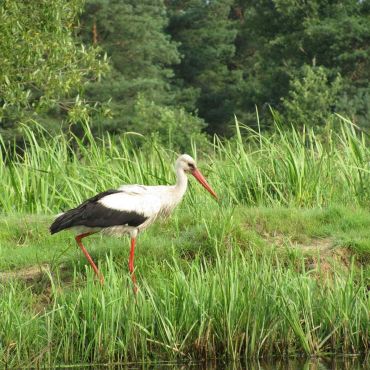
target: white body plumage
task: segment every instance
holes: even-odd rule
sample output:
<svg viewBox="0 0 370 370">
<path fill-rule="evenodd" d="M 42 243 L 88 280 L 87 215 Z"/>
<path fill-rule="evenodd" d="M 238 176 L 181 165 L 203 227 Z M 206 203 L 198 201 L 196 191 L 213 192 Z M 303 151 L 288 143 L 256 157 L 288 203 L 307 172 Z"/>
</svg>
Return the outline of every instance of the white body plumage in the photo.
<svg viewBox="0 0 370 370">
<path fill-rule="evenodd" d="M 74 231 L 78 234 L 85 233 L 94 233 L 100 231 L 107 234 L 119 236 L 125 234 L 129 234 L 133 237 L 153 223 L 159 217 L 164 217 L 169 215 L 172 211 L 181 201 L 187 189 L 188 179 L 185 173 L 187 170 L 186 164 L 192 166 L 193 159 L 187 155 L 183 155 L 176 161 L 175 170 L 176 168 L 177 181 L 175 185 L 167 186 L 123 185 L 116 190 L 107 191 L 87 200 L 78 207 L 63 214 L 55 220 L 55 224 L 59 220 L 65 222 L 56 228 L 56 232 L 66 228 Z M 53 233 L 53 225 L 51 229 Z"/>
</svg>

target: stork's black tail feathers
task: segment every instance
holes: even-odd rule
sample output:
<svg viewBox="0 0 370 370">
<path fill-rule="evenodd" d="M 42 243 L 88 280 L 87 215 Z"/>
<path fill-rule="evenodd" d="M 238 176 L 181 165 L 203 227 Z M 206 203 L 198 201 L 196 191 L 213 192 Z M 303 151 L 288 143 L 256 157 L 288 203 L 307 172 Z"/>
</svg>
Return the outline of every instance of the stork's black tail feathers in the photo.
<svg viewBox="0 0 370 370">
<path fill-rule="evenodd" d="M 66 212 L 57 217 L 52 224 L 49 229 L 51 234 L 54 234 L 60 231 L 76 226 L 81 226 L 81 225 L 90 227 L 99 226 L 94 224 L 97 222 L 99 223 L 99 216 L 101 219 L 101 215 L 97 214 L 96 213 L 97 208 L 102 208 L 102 206 L 97 206 L 97 202 L 104 197 L 108 195 L 121 192 L 117 190 L 111 189 L 104 192 L 100 193 L 89 199 L 85 201 L 77 207 Z"/>
<path fill-rule="evenodd" d="M 51 234 L 54 234 L 65 229 L 67 229 L 73 226 L 75 217 L 79 212 L 77 212 L 78 208 L 77 208 L 70 210 L 62 214 L 56 218 L 49 228 Z"/>
</svg>

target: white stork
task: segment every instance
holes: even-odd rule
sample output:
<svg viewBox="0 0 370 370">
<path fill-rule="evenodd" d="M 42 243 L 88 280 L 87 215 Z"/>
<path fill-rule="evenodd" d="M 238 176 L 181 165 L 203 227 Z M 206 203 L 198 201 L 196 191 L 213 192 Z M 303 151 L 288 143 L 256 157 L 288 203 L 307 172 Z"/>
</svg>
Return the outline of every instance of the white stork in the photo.
<svg viewBox="0 0 370 370">
<path fill-rule="evenodd" d="M 100 272 L 82 243 L 82 239 L 97 232 L 101 231 L 108 234 L 119 235 L 129 234 L 131 238 L 131 247 L 129 261 L 129 269 L 134 286 L 134 290 L 136 293 L 136 279 L 134 273 L 134 254 L 136 238 L 139 232 L 145 229 L 159 217 L 169 215 L 183 197 L 186 191 L 188 181 L 187 174 L 192 174 L 216 200 L 217 196 L 197 167 L 195 160 L 187 154 L 182 154 L 176 161 L 175 166 L 177 181 L 175 185 L 169 186 L 124 185 L 116 190 L 108 190 L 98 194 L 82 203 L 77 207 L 68 211 L 57 217 L 50 227 L 51 234 L 71 228 L 77 232 L 75 239 L 78 245 L 82 250 L 100 281 L 103 285 L 104 277 Z"/>
</svg>

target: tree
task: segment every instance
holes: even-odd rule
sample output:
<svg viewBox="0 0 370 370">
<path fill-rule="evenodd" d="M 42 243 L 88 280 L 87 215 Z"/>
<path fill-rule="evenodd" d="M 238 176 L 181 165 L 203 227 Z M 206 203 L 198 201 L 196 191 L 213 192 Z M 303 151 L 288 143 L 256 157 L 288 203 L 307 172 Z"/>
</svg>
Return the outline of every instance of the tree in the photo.
<svg viewBox="0 0 370 370">
<path fill-rule="evenodd" d="M 197 117 L 187 112 L 184 108 L 178 107 L 172 107 L 160 106 L 152 102 L 148 101 L 140 95 L 134 107 L 135 112 L 133 122 L 136 131 L 148 136 L 151 136 L 153 140 L 159 142 L 172 150 L 178 150 L 182 152 L 189 150 L 193 141 L 201 145 L 205 143 L 207 137 L 201 132 L 205 127 L 205 123 Z"/>
<path fill-rule="evenodd" d="M 175 94 L 171 89 L 171 80 L 173 76 L 172 66 L 181 60 L 176 45 L 164 31 L 168 21 L 165 7 L 162 0 L 128 0 L 124 2 L 117 0 L 88 0 L 82 20 L 84 29 L 81 35 L 84 41 L 98 44 L 108 53 L 112 67 L 111 74 L 102 80 L 101 83 L 90 86 L 89 95 L 92 100 L 111 99 L 111 105 L 112 119 L 99 123 L 112 131 L 135 130 L 135 106 L 139 96 L 158 105 L 169 105 L 173 104 Z"/>
<path fill-rule="evenodd" d="M 0 129 L 2 133 L 10 136 L 14 136 L 14 131 L 20 122 L 27 123 L 30 119 L 34 119 L 46 122 L 45 115 L 51 111 L 57 112 L 59 118 L 62 116 L 75 123 L 82 118 L 87 118 L 92 107 L 82 98 L 86 82 L 98 79 L 102 72 L 106 70 L 106 63 L 99 56 L 99 50 L 95 48 L 87 48 L 75 42 L 74 33 L 78 16 L 83 6 L 83 0 L 27 1 L 4 0 L 0 10 L 0 33 L 1 37 L 0 50 Z"/>
<path fill-rule="evenodd" d="M 329 84 L 339 75 L 343 78 L 342 89 L 334 105 L 335 109 L 346 112 L 347 108 L 341 102 L 355 100 L 359 106 L 359 97 L 356 92 L 361 88 L 363 98 L 369 92 L 370 70 L 370 1 L 337 0 L 331 1 L 265 0 L 242 0 L 234 2 L 234 17 L 239 20 L 239 29 L 236 45 L 235 63 L 241 67 L 246 84 L 242 95 L 245 109 L 253 112 L 256 103 L 262 113 L 264 107 L 271 106 L 276 109 L 282 109 L 283 98 L 287 98 L 295 84 L 290 81 L 300 79 L 303 66 L 324 67 L 327 80 Z M 362 107 L 358 107 L 358 114 L 362 114 Z M 341 94 L 347 98 L 342 99 Z"/>
<path fill-rule="evenodd" d="M 235 51 L 234 43 L 237 32 L 235 23 L 229 16 L 232 4 L 231 0 L 208 1 L 198 0 L 175 0 L 166 2 L 171 15 L 168 31 L 174 39 L 180 44 L 179 49 L 182 56 L 181 63 L 175 67 L 176 76 L 185 87 L 192 88 L 198 93 L 196 104 L 199 114 L 209 125 L 209 132 L 228 133 L 227 124 L 233 120 L 233 116 L 238 110 L 238 98 L 242 82 L 241 73 L 232 66 L 232 61 Z"/>
<path fill-rule="evenodd" d="M 312 67 L 305 64 L 301 70 L 301 74 L 295 77 L 291 80 L 291 84 L 288 96 L 283 99 L 283 106 L 286 119 L 290 122 L 296 125 L 307 125 L 312 127 L 325 125 L 329 121 L 342 87 L 340 77 L 329 83 L 327 73 L 323 67 Z"/>
</svg>

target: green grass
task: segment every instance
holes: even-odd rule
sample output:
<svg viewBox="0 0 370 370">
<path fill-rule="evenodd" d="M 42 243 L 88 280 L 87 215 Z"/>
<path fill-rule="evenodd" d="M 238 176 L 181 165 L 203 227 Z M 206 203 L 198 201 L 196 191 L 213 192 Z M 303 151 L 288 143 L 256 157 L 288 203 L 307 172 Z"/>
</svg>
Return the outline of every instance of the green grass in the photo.
<svg viewBox="0 0 370 370">
<path fill-rule="evenodd" d="M 87 126 L 84 138 L 79 139 L 70 134 L 50 137 L 45 132 L 26 129 L 27 149 L 23 152 L 5 143 L 0 144 L 0 205 L 2 212 L 0 220 L 0 362 L 14 367 L 64 364 L 129 362 L 215 358 L 227 359 L 369 353 L 370 202 L 370 149 L 365 137 L 349 122 L 340 121 L 336 131 L 328 130 L 318 135 L 311 130 L 282 129 L 278 125 L 270 134 L 261 134 L 237 123 L 235 138 L 229 141 L 216 140 L 197 154 L 195 143 L 191 154 L 199 159 L 200 167 L 221 198 L 218 205 L 193 180 L 183 202 L 167 222 L 158 222 L 139 237 L 136 255 L 136 269 L 140 290 L 135 300 L 127 266 L 129 243 L 127 238 L 117 239 L 95 235 L 86 239 L 85 244 L 107 277 L 104 287 L 97 284 L 71 233 L 48 235 L 48 226 L 57 213 L 77 204 L 97 192 L 127 183 L 168 184 L 174 181 L 173 164 L 176 154 L 142 138 L 142 146 L 136 147 L 130 136 L 93 138 Z"/>
<path fill-rule="evenodd" d="M 219 194 L 224 205 L 241 204 L 252 206 L 273 206 L 324 207 L 332 204 L 370 206 L 370 147 L 364 134 L 359 133 L 350 122 L 338 122 L 338 131 L 330 130 L 318 136 L 312 130 L 282 129 L 277 125 L 273 133 L 261 134 L 237 123 L 235 139 L 225 142 L 217 138 L 197 155 L 195 143 L 191 154 L 201 159 L 201 167 Z M 143 148 L 137 149 L 132 143 L 130 134 L 117 137 L 106 136 L 101 139 L 95 139 L 87 128 L 83 139 L 63 134 L 51 137 L 43 131 L 35 132 L 25 127 L 24 134 L 29 146 L 23 154 L 13 148 L 6 150 L 0 139 L 0 195 L 0 207 L 4 212 L 41 213 L 59 212 L 78 203 L 97 192 L 128 183 L 165 184 L 174 182 L 173 164 L 177 154 L 142 138 Z M 199 190 L 196 186 L 188 203 L 198 200 Z"/>
<path fill-rule="evenodd" d="M 248 208 L 240 206 L 226 210 L 217 209 L 220 214 L 209 216 L 209 210 L 213 204 L 213 199 L 206 200 L 209 206 L 198 210 L 197 219 L 186 207 L 181 206 L 168 221 L 159 221 L 147 231 L 140 235 L 137 253 L 140 259 L 159 261 L 169 256 L 174 256 L 179 259 L 192 260 L 195 256 L 214 258 L 214 243 L 224 243 L 226 248 L 232 245 L 246 252 L 254 246 L 265 250 L 275 250 L 283 254 L 290 250 L 301 254 L 310 255 L 320 252 L 330 256 L 337 250 L 346 250 L 349 255 L 355 255 L 358 263 L 364 266 L 369 265 L 370 258 L 370 212 L 359 208 L 334 207 L 323 209 L 267 208 Z M 0 221 L 0 271 L 16 269 L 23 267 L 48 263 L 57 266 L 71 260 L 85 262 L 84 258 L 75 244 L 73 233 L 65 232 L 50 236 L 48 228 L 54 218 L 50 216 L 27 215 L 20 214 L 3 217 Z M 129 250 L 129 241 L 127 237 L 119 238 L 109 237 L 98 234 L 86 239 L 85 243 L 93 255 L 104 259 L 105 254 L 111 252 L 116 259 L 124 256 L 124 263 Z"/>
<path fill-rule="evenodd" d="M 93 362 L 97 363 L 197 359 L 218 357 L 231 359 L 275 356 L 320 355 L 330 353 L 363 353 L 368 351 L 370 301 L 367 290 L 368 279 L 366 259 L 343 237 L 350 226 L 354 240 L 363 239 L 369 256 L 370 231 L 363 227 L 370 219 L 369 211 L 336 207 L 323 210 L 275 209 L 238 207 L 228 213 L 228 217 L 210 217 L 210 207 L 201 207 L 195 220 L 182 206 L 168 222 L 156 224 L 139 238 L 136 256 L 136 265 L 140 291 L 135 301 L 127 266 L 129 243 L 126 238 L 119 239 L 96 236 L 86 239 L 86 245 L 106 276 L 106 286 L 100 287 L 69 232 L 50 236 L 47 232 L 50 216 L 6 216 L 0 226 L 0 271 L 18 271 L 19 278 L 10 280 L 0 288 L 0 358 L 11 365 L 76 363 Z M 22 269 L 44 263 L 50 264 L 50 273 L 26 282 L 21 277 Z M 323 250 L 323 239 L 331 241 Z"/>
</svg>

